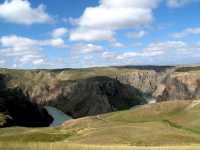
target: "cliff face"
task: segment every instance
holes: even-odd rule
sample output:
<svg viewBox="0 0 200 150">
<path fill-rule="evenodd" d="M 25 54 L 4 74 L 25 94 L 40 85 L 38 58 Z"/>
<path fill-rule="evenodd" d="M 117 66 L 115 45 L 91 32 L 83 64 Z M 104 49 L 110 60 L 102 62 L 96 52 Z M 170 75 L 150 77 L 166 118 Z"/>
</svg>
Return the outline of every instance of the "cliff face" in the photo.
<svg viewBox="0 0 200 150">
<path fill-rule="evenodd" d="M 122 84 L 117 80 L 107 77 L 91 77 L 93 78 L 81 79 L 83 80 L 72 81 L 66 82 L 62 85 L 49 89 L 50 92 L 47 92 L 49 96 L 46 97 L 45 105 L 48 105 L 56 107 L 75 118 L 91 115 L 95 115 L 103 113 L 109 112 L 126 109 L 130 108 L 136 105 L 142 104 L 146 103 L 140 91 L 131 86 Z M 43 99 L 44 95 L 44 90 L 41 90 L 41 92 L 37 92 L 37 96 L 33 97 L 34 102 L 38 99 Z M 36 95 L 33 92 L 32 95 Z"/>
<path fill-rule="evenodd" d="M 0 87 L 6 87 L 10 88 L 19 87 L 26 93 L 30 94 L 30 101 L 43 105 L 48 105 L 53 106 L 76 118 L 84 116 L 93 115 L 114 111 L 126 109 L 136 105 L 146 103 L 148 97 L 155 99 L 157 101 L 180 100 L 192 100 L 200 98 L 200 67 L 148 67 L 119 67 L 101 68 L 83 69 L 75 70 L 71 69 L 55 70 L 34 70 L 30 71 L 18 70 L 11 70 L 1 69 L 0 72 L 4 77 L 3 79 L 4 83 L 0 83 Z"/>
<path fill-rule="evenodd" d="M 131 85 L 143 92 L 144 97 L 145 95 L 151 97 L 152 97 L 158 101 L 181 100 L 196 100 L 200 98 L 200 68 L 198 67 L 190 67 L 190 69 L 179 67 L 172 67 L 161 71 L 149 70 L 142 70 L 135 72 L 118 76 L 118 80 L 123 83 Z"/>
<path fill-rule="evenodd" d="M 17 88 L 18 89 L 5 89 L 0 91 L 0 113 L 4 115 L 5 119 L 4 123 L 0 125 L 3 126 L 16 126 L 35 127 L 44 127 L 49 125 L 53 120 L 53 118 L 49 115 L 45 109 L 31 102 L 28 96 L 25 96 L 21 90 Z"/>
<path fill-rule="evenodd" d="M 118 80 L 122 83 L 127 84 L 133 86 L 141 91 L 145 94 L 149 94 L 151 95 L 156 89 L 159 82 L 159 74 L 154 71 L 146 71 L 140 70 L 142 71 L 138 71 L 127 73 L 127 74 L 125 73 L 121 75 L 117 75 L 117 80 Z"/>
<path fill-rule="evenodd" d="M 200 72 L 196 71 L 198 72 L 175 72 L 168 77 L 164 82 L 163 80 L 164 86 L 164 88 L 162 94 L 158 96 L 158 101 L 171 100 L 196 100 L 200 98 Z"/>
</svg>

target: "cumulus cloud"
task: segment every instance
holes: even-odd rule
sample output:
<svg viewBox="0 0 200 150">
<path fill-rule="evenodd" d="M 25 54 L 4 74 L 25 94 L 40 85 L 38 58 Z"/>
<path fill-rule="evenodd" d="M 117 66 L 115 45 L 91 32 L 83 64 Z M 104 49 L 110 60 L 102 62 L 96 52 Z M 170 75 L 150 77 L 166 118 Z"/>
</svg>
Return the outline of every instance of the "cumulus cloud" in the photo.
<svg viewBox="0 0 200 150">
<path fill-rule="evenodd" d="M 162 2 L 166 2 L 168 6 L 172 8 L 179 7 L 192 2 L 196 2 L 196 0 L 100 0 L 100 1 L 98 6 L 88 7 L 86 8 L 80 18 L 74 19 L 70 18 L 72 25 L 76 25 L 76 29 L 72 30 L 70 33 L 70 39 L 74 41 L 86 41 L 107 40 L 114 39 L 113 34 L 115 31 L 128 28 L 135 28 L 135 27 L 148 25 L 150 23 L 154 20 L 153 10 Z M 147 33 L 144 31 L 138 31 L 129 35 L 135 38 L 140 38 L 142 37 Z"/>
<path fill-rule="evenodd" d="M 41 55 L 40 48 L 36 47 L 38 46 L 38 41 L 23 37 L 20 37 L 13 35 L 9 36 L 5 36 L 1 37 L 0 42 L 0 46 L 1 44 L 2 49 L 0 50 L 2 54 L 6 57 L 11 57 L 15 58 L 21 63 L 33 63 L 36 61 L 40 60 L 44 60 L 45 58 Z"/>
<path fill-rule="evenodd" d="M 0 40 L 1 45 L 4 47 L 31 47 L 35 45 L 36 43 L 37 45 L 37 41 L 24 37 L 19 37 L 15 35 L 10 35 L 12 36 L 3 36 Z"/>
<path fill-rule="evenodd" d="M 136 8 L 136 10 L 135 10 L 131 8 L 106 8 L 98 7 L 96 8 L 87 8 L 85 12 L 81 18 L 80 19 L 78 23 L 80 26 L 90 28 L 100 28 L 113 29 L 117 29 L 126 27 L 130 27 L 132 26 L 145 24 L 150 22 L 152 19 L 151 11 L 149 9 L 145 10 Z M 104 17 L 99 17 L 101 15 Z"/>
<path fill-rule="evenodd" d="M 139 59 L 143 58 L 144 60 L 144 57 L 146 61 L 152 57 L 157 57 L 164 56 L 166 53 L 167 55 L 169 54 L 173 56 L 174 55 L 181 55 L 189 51 L 188 47 L 187 43 L 186 43 L 182 41 L 167 41 L 165 42 L 158 42 L 149 44 L 147 47 L 142 50 L 138 51 L 127 52 L 119 53 L 110 52 L 106 51 L 103 54 L 102 52 L 102 57 L 106 59 L 110 59 L 116 61 L 125 61 L 133 59 L 134 60 L 139 58 Z"/>
<path fill-rule="evenodd" d="M 137 39 L 143 38 L 146 34 L 147 36 L 147 32 L 143 30 L 137 32 L 133 32 L 127 33 L 127 37 Z"/>
<path fill-rule="evenodd" d="M 146 0 L 117 0 L 119 1 L 113 0 L 101 0 L 99 6 L 95 7 L 87 7 L 83 14 L 77 21 L 79 26 L 83 27 L 92 28 L 117 29 L 136 26 L 139 25 L 143 25 L 148 23 L 152 21 L 153 17 L 152 13 L 152 9 L 156 7 L 158 2 L 158 0 L 150 0 L 152 1 Z"/>
<path fill-rule="evenodd" d="M 11 22 L 13 23 L 30 25 L 34 23 L 44 23 L 51 22 L 53 19 L 47 14 L 45 10 L 45 6 L 43 5 L 42 4 L 35 8 L 33 8 L 31 7 L 31 3 L 27 0 L 5 0 L 5 2 L 1 4 L 0 5 L 0 19 L 2 19 L 7 22 Z"/>
<path fill-rule="evenodd" d="M 1 59 L 0 60 L 0 65 L 4 65 L 5 64 L 5 60 Z"/>
<path fill-rule="evenodd" d="M 101 0 L 99 6 L 93 7 L 87 7 L 81 17 L 77 19 L 73 20 L 73 23 L 77 24 L 77 29 L 71 32 L 70 38 L 74 40 L 88 40 L 84 38 L 85 34 L 80 34 L 80 28 L 85 30 L 85 32 L 90 31 L 100 31 L 95 33 L 95 36 L 89 36 L 90 34 L 94 34 L 93 32 L 89 32 L 87 35 L 91 38 L 88 39 L 92 40 L 101 39 L 99 40 L 105 39 L 106 41 L 109 37 L 104 36 L 102 36 L 102 32 L 109 32 L 111 33 L 116 30 L 127 28 L 132 28 L 137 26 L 144 25 L 148 24 L 153 21 L 153 12 L 152 14 L 153 9 L 157 6 L 160 1 L 161 0 L 150 0 L 152 1 L 146 0 L 117 0 L 119 1 L 113 0 Z M 77 32 L 79 33 L 78 38 L 74 38 L 74 34 L 76 35 L 75 37 L 77 37 Z M 102 38 L 95 38 L 97 37 L 101 36 L 100 37 Z M 110 35 L 109 38 L 110 39 Z"/>
<path fill-rule="evenodd" d="M 111 47 L 118 48 L 124 48 L 126 46 L 124 44 L 116 41 L 112 43 L 111 46 Z"/>
<path fill-rule="evenodd" d="M 72 47 L 71 49 L 75 52 L 79 52 L 85 54 L 94 53 L 103 52 L 104 50 L 104 48 L 102 46 L 93 44 L 91 43 L 87 44 L 77 44 L 73 46 Z"/>
<path fill-rule="evenodd" d="M 65 28 L 61 27 L 62 28 L 57 28 L 53 30 L 51 34 L 53 38 L 57 38 L 62 37 L 65 35 L 67 35 L 65 34 L 69 31 Z"/>
<path fill-rule="evenodd" d="M 161 51 L 166 52 L 172 50 L 176 51 L 179 50 L 186 50 L 184 49 L 188 46 L 187 45 L 185 42 L 181 41 L 168 41 L 166 42 L 161 42 L 151 43 L 145 50 L 145 52 L 150 52 Z"/>
<path fill-rule="evenodd" d="M 192 2 L 195 2 L 197 0 L 167 0 L 167 5 L 171 8 L 175 8 L 180 7 Z"/>
<path fill-rule="evenodd" d="M 65 48 L 68 46 L 66 45 L 65 44 L 65 43 L 63 39 L 61 38 L 56 38 L 48 40 L 45 42 L 44 41 L 41 43 L 47 43 L 42 45 L 50 45 L 56 48 Z"/>
<path fill-rule="evenodd" d="M 47 59 L 42 52 L 43 48 L 43 46 L 50 46 L 58 48 L 63 48 L 65 45 L 63 40 L 59 38 L 55 39 L 40 40 L 36 40 L 25 37 L 22 37 L 14 35 L 9 35 L 11 36 L 4 36 L 0 38 L 0 52 L 4 57 L 9 58 L 10 57 L 15 59 L 20 63 L 24 64 L 29 63 L 34 65 L 45 64 L 47 61 Z"/>
<path fill-rule="evenodd" d="M 188 29 L 184 29 L 183 31 L 175 33 L 172 35 L 174 38 L 182 38 L 192 35 L 200 35 L 200 28 L 186 28 Z"/>
<path fill-rule="evenodd" d="M 70 36 L 70 40 L 75 41 L 98 41 L 103 40 L 112 41 L 116 40 L 114 39 L 114 35 L 115 33 L 113 31 L 100 29 L 77 29 L 73 31 L 71 31 Z"/>
<path fill-rule="evenodd" d="M 200 41 L 195 44 L 200 48 Z"/>
</svg>

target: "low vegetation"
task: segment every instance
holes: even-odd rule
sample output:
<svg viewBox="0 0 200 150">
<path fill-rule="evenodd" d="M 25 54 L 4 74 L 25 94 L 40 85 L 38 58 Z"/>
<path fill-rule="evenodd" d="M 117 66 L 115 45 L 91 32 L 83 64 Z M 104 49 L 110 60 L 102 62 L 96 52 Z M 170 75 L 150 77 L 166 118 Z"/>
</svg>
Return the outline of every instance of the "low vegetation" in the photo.
<svg viewBox="0 0 200 150">
<path fill-rule="evenodd" d="M 0 126 L 3 126 L 5 124 L 6 120 L 5 115 L 1 113 L 0 114 Z"/>
<path fill-rule="evenodd" d="M 0 149 L 5 150 L 199 150 L 199 147 L 200 145 L 180 146 L 169 146 L 145 147 L 146 146 L 140 147 L 131 146 L 117 145 L 104 146 L 102 145 L 92 145 L 76 144 L 60 142 L 56 142 L 54 143 L 28 143 L 24 145 L 23 145 L 19 143 L 0 143 Z"/>
<path fill-rule="evenodd" d="M 147 149 L 190 149 L 196 149 L 200 143 L 200 103 L 197 101 L 193 102 L 189 101 L 175 101 L 173 102 L 166 102 L 141 106 L 125 111 L 111 113 L 102 115 L 83 118 L 66 122 L 63 126 L 55 128 L 20 128 L 20 127 L 0 129 L 0 149 L 29 149 L 33 150 L 38 149 L 67 149 L 74 150 L 79 149 L 86 150 L 101 149 L 99 150 L 122 149 L 124 150 L 129 149 L 144 149 L 144 146 L 150 147 Z"/>
</svg>

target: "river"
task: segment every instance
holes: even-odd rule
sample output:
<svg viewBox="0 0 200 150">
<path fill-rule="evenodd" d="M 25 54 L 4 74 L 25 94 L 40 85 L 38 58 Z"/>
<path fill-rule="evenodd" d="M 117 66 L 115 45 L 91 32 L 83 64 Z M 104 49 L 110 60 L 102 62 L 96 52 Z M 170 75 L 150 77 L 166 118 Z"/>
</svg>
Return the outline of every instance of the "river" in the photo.
<svg viewBox="0 0 200 150">
<path fill-rule="evenodd" d="M 45 107 L 48 112 L 54 119 L 54 120 L 50 126 L 54 127 L 62 125 L 62 124 L 68 120 L 74 119 L 70 116 L 65 114 L 65 113 L 54 107 L 47 106 Z"/>
</svg>

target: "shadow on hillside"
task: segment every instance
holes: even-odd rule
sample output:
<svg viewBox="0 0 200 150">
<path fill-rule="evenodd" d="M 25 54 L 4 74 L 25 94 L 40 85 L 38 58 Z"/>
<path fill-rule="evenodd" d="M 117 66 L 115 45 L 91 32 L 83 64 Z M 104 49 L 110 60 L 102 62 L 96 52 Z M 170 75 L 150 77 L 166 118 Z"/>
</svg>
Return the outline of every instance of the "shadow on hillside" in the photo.
<svg viewBox="0 0 200 150">
<path fill-rule="evenodd" d="M 14 126 L 34 127 L 45 127 L 49 126 L 53 119 L 48 113 L 45 109 L 34 103 L 32 103 L 28 94 L 24 94 L 22 90 L 19 88 L 10 89 L 6 88 L 5 78 L 6 77 L 0 74 L 0 113 L 7 117 L 6 118 L 6 122 L 4 125 L 5 127 Z"/>
<path fill-rule="evenodd" d="M 0 90 L 7 88 L 6 87 L 5 76 L 1 74 L 0 75 Z"/>
<path fill-rule="evenodd" d="M 123 84 L 116 79 L 111 78 L 104 76 L 96 76 L 98 77 L 93 77 L 85 79 L 74 81 L 68 81 L 60 84 L 62 89 L 62 93 L 55 99 L 50 101 L 45 104 L 56 108 L 75 118 L 94 115 L 116 111 L 129 109 L 134 106 L 143 104 L 147 103 L 143 96 L 142 92 L 134 87 L 129 85 Z"/>
<path fill-rule="evenodd" d="M 200 71 L 200 66 L 196 66 L 198 67 L 184 67 L 178 68 L 177 67 L 176 72 L 185 72 L 196 71 Z"/>
<path fill-rule="evenodd" d="M 114 68 L 123 68 L 130 69 L 145 70 L 153 70 L 157 72 L 162 72 L 168 70 L 166 69 L 171 69 L 176 67 L 174 66 L 159 66 L 147 65 L 145 66 L 117 66 Z"/>
<path fill-rule="evenodd" d="M 153 70 L 157 72 L 162 72 L 168 70 L 166 69 L 171 69 L 176 67 L 174 66 L 157 66 L 149 65 L 145 65 L 143 66 L 117 66 L 103 67 L 99 67 L 83 68 L 78 69 L 68 68 L 52 69 L 35 69 L 34 71 L 38 72 L 43 71 L 48 71 L 56 73 L 59 73 L 63 71 L 91 71 L 95 69 L 107 69 L 111 68 L 126 69 L 130 69 L 145 70 Z"/>
</svg>

